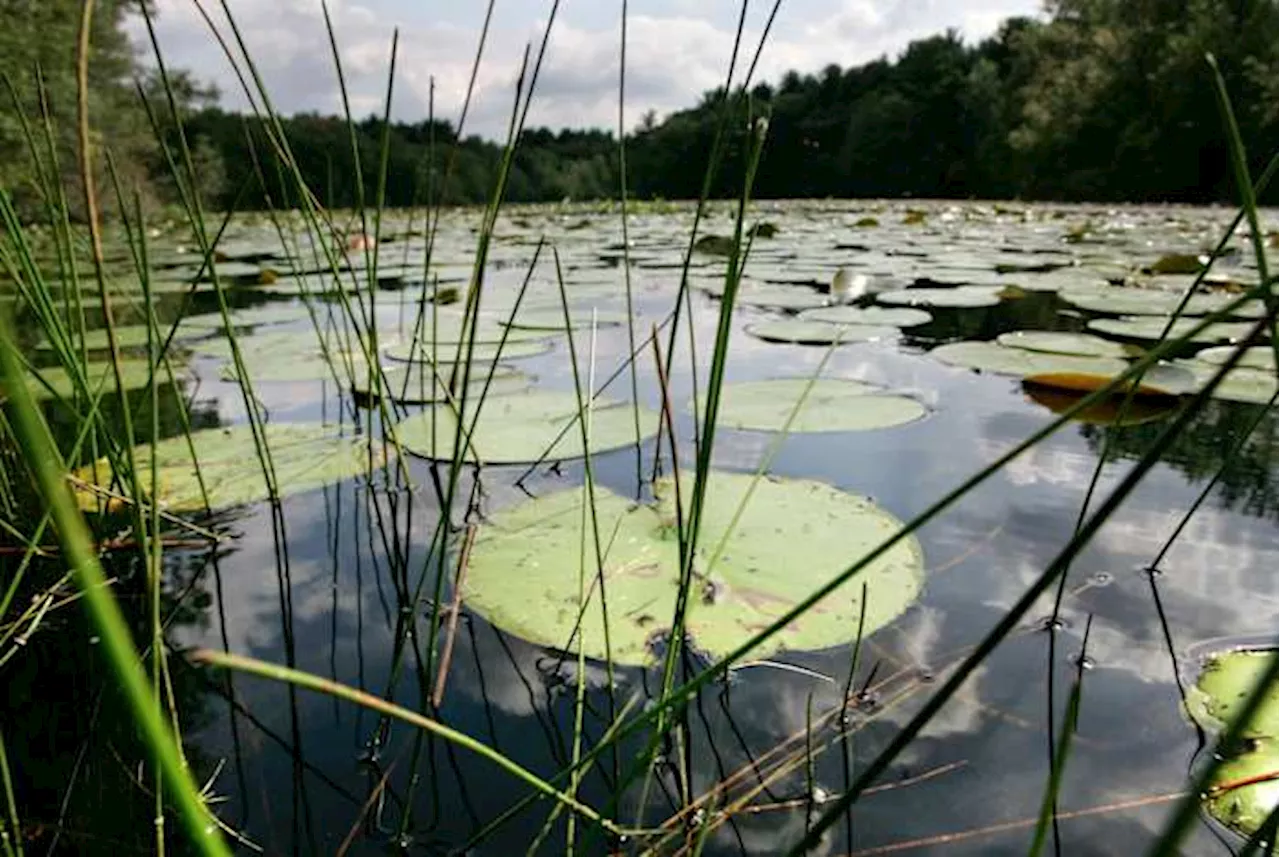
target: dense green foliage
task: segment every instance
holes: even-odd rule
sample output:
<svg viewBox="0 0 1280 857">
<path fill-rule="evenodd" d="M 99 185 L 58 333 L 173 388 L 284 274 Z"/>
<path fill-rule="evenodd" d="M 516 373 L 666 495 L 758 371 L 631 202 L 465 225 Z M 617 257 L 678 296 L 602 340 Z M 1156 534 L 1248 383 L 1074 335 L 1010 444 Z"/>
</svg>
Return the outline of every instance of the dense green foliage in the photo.
<svg viewBox="0 0 1280 857">
<path fill-rule="evenodd" d="M 1272 0 L 1050 0 L 1044 20 L 1013 18 L 982 43 L 968 46 L 953 32 L 913 42 L 899 56 L 845 69 L 832 64 L 815 76 L 789 72 L 777 84 L 758 83 L 738 109 L 770 113 L 770 135 L 756 184 L 757 197 L 961 197 L 1205 202 L 1229 198 L 1229 176 L 1205 55 L 1216 54 L 1237 108 L 1247 149 L 1262 162 L 1273 147 L 1277 124 L 1277 4 Z M 121 171 L 153 201 L 173 196 L 137 93 L 148 93 L 163 107 L 151 74 L 129 50 L 121 25 L 134 0 L 100 3 L 93 74 L 95 124 Z M 34 68 L 42 68 L 64 174 L 73 166 L 74 42 L 79 3 L 1 0 L 0 68 L 15 82 L 23 114 L 39 117 Z M 214 205 L 256 208 L 290 202 L 258 119 L 212 107 L 216 94 L 181 76 L 178 88 L 205 193 Z M 491 189 L 501 145 L 473 135 L 460 140 L 447 120 L 423 120 L 390 128 L 387 203 L 481 202 Z M 611 132 L 530 129 L 523 132 L 507 196 L 510 201 L 606 199 L 617 196 L 617 142 Z M 708 92 L 699 104 L 658 121 L 651 113 L 628 138 L 631 191 L 637 198 L 696 198 L 721 115 L 722 92 Z M 283 122 L 305 180 L 324 204 L 346 207 L 359 201 L 348 128 L 341 118 L 300 113 Z M 0 106 L 0 182 L 33 217 L 41 211 L 34 167 L 11 99 Z M 383 124 L 374 116 L 356 123 L 366 199 L 373 199 Z M 746 121 L 734 121 L 715 194 L 734 195 L 745 149 Z M 1262 201 L 1275 201 L 1274 184 Z"/>
</svg>

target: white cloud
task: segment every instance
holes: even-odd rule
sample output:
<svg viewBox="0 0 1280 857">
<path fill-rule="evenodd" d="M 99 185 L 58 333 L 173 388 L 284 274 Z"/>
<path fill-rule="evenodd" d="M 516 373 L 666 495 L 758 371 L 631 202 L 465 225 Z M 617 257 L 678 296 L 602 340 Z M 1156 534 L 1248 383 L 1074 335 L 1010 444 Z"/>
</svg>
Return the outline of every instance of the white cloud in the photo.
<svg viewBox="0 0 1280 857">
<path fill-rule="evenodd" d="M 425 119 L 434 77 L 436 115 L 455 120 L 463 102 L 484 14 L 484 4 L 474 4 L 474 22 L 431 20 L 409 4 L 378 13 L 369 5 L 337 0 L 329 5 L 353 110 L 362 115 L 382 109 L 393 27 L 401 25 L 393 115 L 404 120 Z M 784 4 L 762 56 L 756 79 L 775 80 L 787 69 L 814 72 L 831 63 L 849 66 L 901 51 L 908 41 L 955 27 L 970 40 L 987 34 L 1007 15 L 1034 13 L 1035 0 L 973 0 L 964 4 L 927 0 L 847 0 L 842 4 L 813 0 Z M 695 104 L 702 93 L 723 83 L 733 42 L 736 10 L 684 3 L 634 4 L 628 25 L 626 126 L 631 127 L 650 108 L 662 115 Z M 276 108 L 286 113 L 302 111 L 339 112 L 342 105 L 319 0 L 230 0 L 230 6 Z M 566 9 L 554 27 L 529 119 L 531 126 L 616 128 L 619 43 L 618 23 L 596 10 Z M 467 128 L 494 139 L 504 134 L 525 44 L 536 51 L 545 21 L 531 3 L 496 11 L 478 76 Z M 242 110 L 249 104 L 232 70 L 192 0 L 157 0 L 159 40 L 169 63 L 220 85 L 225 106 Z M 756 8 L 744 37 L 739 69 L 744 69 L 759 40 L 763 11 Z M 232 36 L 216 3 L 203 4 L 229 41 Z M 140 46 L 146 42 L 140 19 L 131 28 Z"/>
</svg>

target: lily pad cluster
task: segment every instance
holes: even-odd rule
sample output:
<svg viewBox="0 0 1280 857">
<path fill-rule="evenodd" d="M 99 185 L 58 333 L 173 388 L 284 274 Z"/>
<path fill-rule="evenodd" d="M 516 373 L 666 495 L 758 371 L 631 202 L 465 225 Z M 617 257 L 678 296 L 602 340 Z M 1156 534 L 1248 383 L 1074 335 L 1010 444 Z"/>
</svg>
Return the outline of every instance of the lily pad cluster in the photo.
<svg viewBox="0 0 1280 857">
<path fill-rule="evenodd" d="M 646 664 L 669 638 L 681 578 L 676 523 L 675 481 L 668 477 L 654 485 L 654 502 L 640 504 L 596 486 L 593 524 L 583 533 L 583 490 L 558 491 L 496 513 L 481 527 L 472 547 L 463 595 L 467 606 L 504 630 L 541 645 L 573 651 L 580 645 L 588 657 L 624 664 Z M 902 529 L 901 522 L 866 498 L 817 482 L 713 472 L 707 486 L 707 499 L 692 576 L 686 630 L 694 647 L 714 658 L 727 656 L 780 618 L 798 602 Z M 751 651 L 749 657 L 763 657 L 781 650 L 813 650 L 849 643 L 855 636 L 865 606 L 864 636 L 894 620 L 919 596 L 923 583 L 923 555 L 917 541 L 908 535 L 816 605 Z M 591 533 L 603 533 L 599 569 Z M 679 490 L 689 498 L 692 480 L 683 476 Z M 608 650 L 601 600 L 607 598 Z M 861 603 L 862 585 L 867 584 L 867 605 Z"/>
</svg>

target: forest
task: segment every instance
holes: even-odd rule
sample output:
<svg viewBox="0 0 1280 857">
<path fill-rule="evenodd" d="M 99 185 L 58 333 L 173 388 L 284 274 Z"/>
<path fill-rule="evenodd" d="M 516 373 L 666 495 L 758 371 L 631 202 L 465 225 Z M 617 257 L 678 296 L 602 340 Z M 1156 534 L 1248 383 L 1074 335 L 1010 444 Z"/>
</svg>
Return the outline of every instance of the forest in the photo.
<svg viewBox="0 0 1280 857">
<path fill-rule="evenodd" d="M 701 191 L 707 159 L 723 117 L 769 116 L 769 136 L 754 188 L 762 198 L 888 197 L 1207 203 L 1231 199 L 1229 171 L 1205 54 L 1216 55 L 1237 111 L 1242 137 L 1260 170 L 1277 132 L 1277 3 L 1265 0 L 1050 0 L 1041 18 L 1010 18 L 979 44 L 967 44 L 953 31 L 912 42 L 900 54 L 852 67 L 828 66 L 815 74 L 790 71 L 780 79 L 729 93 L 710 91 L 691 107 L 660 118 L 651 113 L 625 137 L 628 195 L 643 200 L 695 199 Z M 71 64 L 79 6 L 75 0 L 0 0 L 0 65 L 8 91 L 0 96 L 0 182 L 24 216 L 37 220 L 46 206 L 38 191 L 40 170 L 61 169 L 73 182 L 75 83 Z M 153 69 L 130 45 L 123 26 L 137 8 L 132 0 L 109 0 L 97 17 L 91 108 L 115 170 L 151 207 L 173 202 L 172 183 L 155 134 L 176 145 L 177 135 Z M 268 153 L 262 118 L 222 109 L 217 92 L 179 71 L 173 89 L 209 207 L 255 209 L 289 204 L 286 183 Z M 448 120 L 394 122 L 387 131 L 387 206 L 485 201 L 503 154 L 503 144 L 471 135 L 460 140 Z M 519 136 L 506 198 L 511 202 L 615 200 L 620 192 L 618 139 L 607 130 L 528 128 Z M 344 117 L 298 114 L 280 118 L 306 183 L 327 207 L 352 207 L 361 196 L 373 200 L 385 130 L 378 115 L 355 120 L 361 170 L 355 169 L 348 123 Z M 737 194 L 748 121 L 726 122 L 726 157 L 712 186 L 713 196 Z M 32 157 L 29 133 L 48 118 L 59 145 Z M 1274 181 L 1260 201 L 1275 204 Z"/>
</svg>

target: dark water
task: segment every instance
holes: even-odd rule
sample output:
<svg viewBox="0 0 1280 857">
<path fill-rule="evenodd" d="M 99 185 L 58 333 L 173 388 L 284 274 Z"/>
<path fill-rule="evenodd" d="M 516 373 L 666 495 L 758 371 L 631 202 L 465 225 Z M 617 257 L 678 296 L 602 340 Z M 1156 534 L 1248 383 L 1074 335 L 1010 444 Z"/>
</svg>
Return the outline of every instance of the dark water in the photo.
<svg viewBox="0 0 1280 857">
<path fill-rule="evenodd" d="M 1059 800 L 1064 854 L 1140 854 L 1168 815 L 1198 751 L 1196 730 L 1180 714 L 1175 676 L 1193 666 L 1192 647 L 1274 636 L 1277 619 L 1276 417 L 1268 415 L 1153 577 L 1145 570 L 1257 406 L 1215 401 L 1071 565 L 1051 662 L 1047 595 L 823 844 L 818 854 L 1025 854 L 1048 771 L 1048 675 L 1055 677 L 1055 731 L 1091 617 L 1080 722 Z M 756 665 L 704 691 L 689 712 L 693 794 L 731 783 L 719 803 L 754 797 L 710 834 L 707 854 L 778 854 L 803 835 L 815 792 L 839 793 L 1044 569 L 1069 538 L 1108 432 L 1113 455 L 1101 472 L 1100 497 L 1116 484 L 1159 431 L 1160 423 L 1123 429 L 1071 425 L 1014 462 L 920 531 L 928 572 L 923 597 L 904 616 L 864 641 L 852 687 L 865 690 L 842 720 L 839 711 L 853 646 L 776 658 L 803 671 Z M 420 711 L 423 692 L 406 627 L 428 635 L 429 605 L 406 598 L 424 572 L 438 515 L 428 462 L 413 460 L 414 493 L 374 480 L 351 481 L 284 500 L 279 520 L 263 505 L 223 514 L 219 523 L 234 536 L 211 550 L 167 551 L 170 645 L 224 649 L 312 671 Z M 396 842 L 417 854 L 449 853 L 527 793 L 526 787 L 491 763 L 347 703 L 256 679 L 194 669 L 175 657 L 173 681 L 191 765 L 215 796 L 218 817 L 269 854 L 386 853 Z M 1011 379 L 947 367 L 926 357 L 928 344 L 945 337 L 987 338 L 1007 329 L 1077 327 L 1049 294 L 993 309 L 943 312 L 911 341 L 841 346 L 828 361 L 826 375 L 868 380 L 917 396 L 930 407 L 928 418 L 896 429 L 789 437 L 770 468 L 775 474 L 819 479 L 866 496 L 905 521 L 1053 418 Z M 110 854 L 151 851 L 150 773 L 75 608 L 54 612 L 23 653 L 5 666 L 4 738 L 31 829 L 29 851 Z M 575 683 L 588 684 L 587 735 L 600 736 L 610 701 L 602 665 L 579 677 L 572 664 L 464 614 L 439 718 L 546 777 L 561 769 L 571 752 Z M 620 821 L 659 825 L 676 811 L 675 747 L 641 807 L 639 787 L 612 803 L 615 765 L 624 769 L 642 745 L 633 740 L 602 759 L 582 783 L 580 798 Z M 825 349 L 767 344 L 746 336 L 736 324 L 729 379 L 808 375 Z M 262 385 L 272 420 L 354 420 L 333 383 Z M 474 845 L 474 854 L 522 854 L 543 827 L 551 807 L 544 800 Z M 241 421 L 239 392 L 200 364 L 199 424 Z M 715 449 L 715 466 L 751 472 L 764 456 L 772 435 L 723 431 Z M 619 493 L 636 493 L 636 450 L 623 449 L 594 458 L 596 478 Z M 129 556 L 115 555 L 108 566 L 139 628 L 146 622 L 142 572 Z M 483 473 L 484 509 L 500 509 L 526 496 L 512 483 L 523 468 L 490 468 Z M 581 463 L 539 469 L 523 485 L 533 495 L 581 483 Z M 570 387 L 562 346 L 524 364 L 547 386 Z M 618 705 L 653 688 L 657 673 L 619 668 L 613 692 Z M 1204 821 L 1186 845 L 1187 854 L 1229 853 L 1230 836 Z M 695 296 L 695 340 L 703 361 L 714 339 L 715 302 Z M 626 353 L 625 335 L 614 330 L 597 343 L 600 375 Z M 673 381 L 673 401 L 684 403 L 691 392 L 686 353 Z M 564 851 L 563 816 L 548 832 L 540 854 Z M 640 306 L 646 320 L 659 321 L 669 301 L 653 295 Z M 641 369 L 641 400 L 658 401 L 650 363 Z M 1153 596 L 1154 581 L 1177 659 L 1171 658 Z M 639 450 L 643 473 L 652 470 L 653 440 Z M 677 434 L 688 438 L 693 425 L 682 407 Z M 606 854 L 609 844 L 597 837 L 585 851 Z M 741 322 L 767 313 L 743 308 Z M 613 389 L 626 398 L 625 374 Z"/>
</svg>

